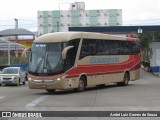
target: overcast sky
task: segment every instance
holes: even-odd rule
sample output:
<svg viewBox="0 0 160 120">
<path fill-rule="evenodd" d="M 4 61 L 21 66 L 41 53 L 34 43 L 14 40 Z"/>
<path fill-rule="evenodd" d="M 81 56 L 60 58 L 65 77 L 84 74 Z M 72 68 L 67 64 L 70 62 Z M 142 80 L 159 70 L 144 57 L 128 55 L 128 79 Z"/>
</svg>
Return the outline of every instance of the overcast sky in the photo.
<svg viewBox="0 0 160 120">
<path fill-rule="evenodd" d="M 122 15 L 123 25 L 140 25 L 138 24 L 147 25 L 151 24 L 150 25 L 154 24 L 159 25 L 160 23 L 160 0 L 1 0 L 0 3 L 0 30 L 2 30 L 10 28 L 14 28 L 14 18 L 20 19 L 19 20 L 19 27 L 24 28 L 31 30 L 36 30 L 37 28 L 37 11 L 52 10 L 59 10 L 59 8 L 62 10 L 67 8 L 68 6 L 69 8 L 69 4 L 61 4 L 64 3 L 80 2 L 79 1 L 85 2 L 85 8 L 86 10 L 97 9 L 122 9 Z"/>
</svg>

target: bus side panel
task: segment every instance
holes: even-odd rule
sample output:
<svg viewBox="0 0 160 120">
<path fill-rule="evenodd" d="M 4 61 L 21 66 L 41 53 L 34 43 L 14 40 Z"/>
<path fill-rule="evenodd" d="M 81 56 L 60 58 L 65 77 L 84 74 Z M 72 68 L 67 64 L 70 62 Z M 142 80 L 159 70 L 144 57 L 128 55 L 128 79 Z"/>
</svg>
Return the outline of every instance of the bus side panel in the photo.
<svg viewBox="0 0 160 120">
<path fill-rule="evenodd" d="M 124 73 L 125 72 L 116 74 L 111 75 L 113 76 L 113 82 L 116 82 L 114 83 L 119 82 L 123 81 Z"/>
<path fill-rule="evenodd" d="M 138 79 L 139 73 L 138 69 L 140 68 L 140 61 L 138 54 L 135 60 L 134 57 L 134 55 L 120 55 L 118 56 L 94 56 L 95 60 L 97 60 L 96 58 L 100 59 L 101 60 L 107 60 L 103 62 L 99 61 L 95 61 L 97 62 L 95 63 L 90 62 L 93 60 L 93 56 L 88 56 L 82 59 L 77 62 L 79 64 L 74 68 L 72 69 L 67 72 L 68 75 L 76 75 L 80 76 L 81 74 L 85 74 L 87 77 L 87 82 L 89 86 L 101 84 L 111 83 L 118 82 L 122 82 L 123 80 L 125 71 L 129 71 L 130 72 L 130 76 L 131 80 L 136 79 Z M 118 58 L 118 61 L 112 62 L 111 62 L 106 61 L 112 59 L 115 60 L 113 58 Z M 138 71 L 135 71 L 136 70 Z"/>
<path fill-rule="evenodd" d="M 119 82 L 123 81 L 124 74 L 124 70 L 129 67 L 128 66 L 127 64 L 133 64 L 131 60 L 133 60 L 127 55 L 125 56 L 94 56 L 94 58 L 97 58 L 109 60 L 113 58 L 119 58 L 118 61 L 110 63 L 110 61 L 108 64 L 106 60 L 106 63 L 101 62 L 99 63 L 91 63 L 91 60 L 93 60 L 93 58 L 92 56 L 88 56 L 80 60 L 79 59 L 77 63 L 78 65 L 74 68 L 70 69 L 66 74 L 71 75 L 76 75 L 81 76 L 79 75 L 83 74 L 87 76 L 87 85 L 90 86 L 101 84 L 111 83 L 115 82 Z"/>
<path fill-rule="evenodd" d="M 132 68 L 130 70 L 130 80 L 136 80 L 140 78 L 140 58 L 141 58 L 140 54 L 136 54 L 138 55 L 134 55 L 134 64 Z"/>
<path fill-rule="evenodd" d="M 112 80 L 112 75 L 108 74 L 103 74 L 105 75 L 94 75 L 86 77 L 89 79 L 87 79 L 88 81 L 88 86 L 93 86 L 97 85 L 104 84 L 112 82 L 113 78 Z"/>
<path fill-rule="evenodd" d="M 138 70 L 131 71 L 130 74 L 130 80 L 136 80 L 140 78 L 140 69 L 136 69 Z"/>
</svg>

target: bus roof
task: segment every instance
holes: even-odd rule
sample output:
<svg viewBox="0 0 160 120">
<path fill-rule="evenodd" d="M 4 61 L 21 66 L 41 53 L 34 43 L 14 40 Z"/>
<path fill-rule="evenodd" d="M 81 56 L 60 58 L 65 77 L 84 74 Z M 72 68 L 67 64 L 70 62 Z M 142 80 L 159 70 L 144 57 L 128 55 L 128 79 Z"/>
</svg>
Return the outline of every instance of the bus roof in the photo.
<svg viewBox="0 0 160 120">
<path fill-rule="evenodd" d="M 91 32 L 56 32 L 54 33 L 50 33 L 43 35 L 39 37 L 34 40 L 34 43 L 49 42 L 49 43 L 52 42 L 62 42 L 69 41 L 75 39 L 81 38 L 92 39 L 97 39 L 112 40 L 130 40 L 134 41 L 138 39 L 129 39 L 125 37 L 118 36 L 106 34 Z"/>
</svg>

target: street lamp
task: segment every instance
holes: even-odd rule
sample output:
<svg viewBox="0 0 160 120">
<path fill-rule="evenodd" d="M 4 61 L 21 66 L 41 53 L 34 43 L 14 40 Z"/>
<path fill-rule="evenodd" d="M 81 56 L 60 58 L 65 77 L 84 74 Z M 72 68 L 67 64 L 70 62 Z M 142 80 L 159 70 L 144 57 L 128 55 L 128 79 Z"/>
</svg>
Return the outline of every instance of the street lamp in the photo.
<svg viewBox="0 0 160 120">
<path fill-rule="evenodd" d="M 141 34 L 142 32 L 142 30 L 139 26 L 138 31 L 138 33 Z"/>
<path fill-rule="evenodd" d="M 138 31 L 138 39 L 140 39 L 140 34 L 142 34 L 142 30 L 139 26 Z M 142 56 L 142 51 L 140 51 L 141 53 Z M 143 63 L 142 62 L 142 64 L 143 64 Z"/>
</svg>

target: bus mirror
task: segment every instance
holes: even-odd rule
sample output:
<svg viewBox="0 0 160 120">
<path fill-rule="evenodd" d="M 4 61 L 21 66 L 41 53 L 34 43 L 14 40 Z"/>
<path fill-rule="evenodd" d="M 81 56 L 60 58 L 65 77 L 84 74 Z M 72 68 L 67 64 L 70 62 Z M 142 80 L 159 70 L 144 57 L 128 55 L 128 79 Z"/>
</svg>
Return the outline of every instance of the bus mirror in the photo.
<svg viewBox="0 0 160 120">
<path fill-rule="evenodd" d="M 27 52 L 30 52 L 31 51 L 31 47 L 27 47 L 29 48 L 24 49 L 22 53 L 22 58 L 28 57 L 27 56 Z"/>
<path fill-rule="evenodd" d="M 65 60 L 66 59 L 67 51 L 75 46 L 69 46 L 65 48 L 64 48 L 62 52 L 62 60 Z"/>
</svg>

